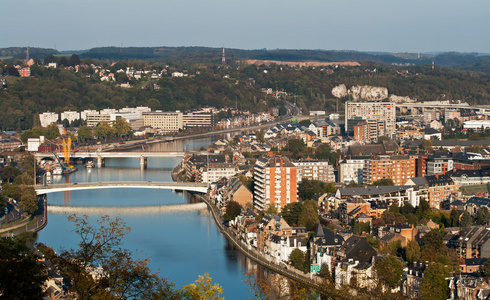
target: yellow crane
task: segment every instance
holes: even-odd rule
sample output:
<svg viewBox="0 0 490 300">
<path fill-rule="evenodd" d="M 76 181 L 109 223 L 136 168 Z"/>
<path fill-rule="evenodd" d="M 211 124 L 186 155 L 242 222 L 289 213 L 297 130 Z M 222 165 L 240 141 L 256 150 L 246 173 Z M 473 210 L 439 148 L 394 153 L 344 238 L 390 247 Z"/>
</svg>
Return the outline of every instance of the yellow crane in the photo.
<svg viewBox="0 0 490 300">
<path fill-rule="evenodd" d="M 67 140 L 63 139 L 62 147 L 63 147 L 64 160 L 66 165 L 69 166 L 70 162 L 71 150 L 71 137 L 67 137 L 69 138 Z"/>
</svg>

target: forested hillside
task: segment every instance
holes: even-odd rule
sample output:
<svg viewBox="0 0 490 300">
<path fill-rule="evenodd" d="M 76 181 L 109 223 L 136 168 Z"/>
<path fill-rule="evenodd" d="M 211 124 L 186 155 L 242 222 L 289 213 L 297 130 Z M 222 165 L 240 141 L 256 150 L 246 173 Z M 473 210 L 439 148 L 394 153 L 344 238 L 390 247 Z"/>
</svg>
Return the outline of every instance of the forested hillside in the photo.
<svg viewBox="0 0 490 300">
<path fill-rule="evenodd" d="M 57 61 L 60 67 L 56 69 L 35 65 L 31 67 L 32 77 L 26 78 L 8 75 L 4 78 L 8 87 L 0 90 L 0 130 L 22 130 L 30 128 L 35 124 L 36 115 L 43 112 L 54 111 L 133 107 L 141 105 L 149 105 L 152 109 L 173 110 L 178 109 L 182 111 L 206 106 L 225 107 L 236 107 L 254 112 L 273 106 L 280 106 L 282 101 L 262 92 L 261 87 L 288 92 L 287 100 L 294 102 L 306 113 L 310 110 L 325 109 L 329 112 L 335 111 L 336 100 L 331 94 L 332 87 L 343 83 L 349 88 L 354 85 L 366 85 L 387 87 L 390 94 L 414 98 L 420 101 L 433 100 L 460 100 L 467 101 L 471 104 L 490 104 L 490 76 L 484 73 L 437 67 L 433 71 L 431 65 L 402 67 L 365 63 L 359 67 L 302 68 L 272 65 L 268 67 L 249 65 L 229 60 L 225 66 L 212 62 L 212 56 L 198 52 L 191 54 L 197 63 L 191 63 L 186 56 L 174 56 L 172 64 L 162 61 L 133 59 L 120 61 L 100 60 L 84 57 L 81 62 L 88 67 L 81 67 L 79 72 L 65 68 L 80 62 L 79 57 L 47 57 L 45 61 Z M 130 66 L 135 70 L 150 70 L 163 75 L 156 79 L 151 79 L 149 75 L 137 80 L 116 71 L 125 69 Z M 111 82 L 100 82 L 100 69 L 115 74 L 117 81 Z M 14 69 L 12 64 L 0 62 L 0 71 L 6 74 Z M 177 78 L 170 75 L 174 71 L 183 72 L 190 76 Z M 129 81 L 132 87 L 128 89 L 118 87 L 119 83 Z M 101 66 L 96 70 L 89 65 Z M 342 99 L 339 109 L 347 99 Z"/>
</svg>

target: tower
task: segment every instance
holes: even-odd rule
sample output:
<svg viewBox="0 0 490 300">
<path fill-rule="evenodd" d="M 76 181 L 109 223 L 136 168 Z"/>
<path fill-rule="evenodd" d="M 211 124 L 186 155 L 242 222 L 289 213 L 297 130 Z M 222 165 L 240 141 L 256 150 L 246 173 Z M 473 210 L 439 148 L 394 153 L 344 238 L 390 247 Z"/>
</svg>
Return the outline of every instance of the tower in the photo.
<svg viewBox="0 0 490 300">
<path fill-rule="evenodd" d="M 25 63 L 27 64 L 29 60 L 29 45 L 27 45 L 26 52 L 26 58 Z"/>
<path fill-rule="evenodd" d="M 222 60 L 222 65 L 225 65 L 225 49 L 223 44 Z"/>
</svg>

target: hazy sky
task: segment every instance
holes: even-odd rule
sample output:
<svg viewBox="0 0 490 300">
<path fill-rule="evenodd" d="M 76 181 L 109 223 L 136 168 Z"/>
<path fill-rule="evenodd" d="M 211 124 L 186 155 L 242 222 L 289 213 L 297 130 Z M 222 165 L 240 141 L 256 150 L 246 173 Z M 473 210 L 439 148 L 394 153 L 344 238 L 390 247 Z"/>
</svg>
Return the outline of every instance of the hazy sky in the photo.
<svg viewBox="0 0 490 300">
<path fill-rule="evenodd" d="M 490 53 L 490 1 L 484 0 L 310 0 L 84 0 L 1 0 L 0 8 L 3 27 L 0 31 L 0 47 L 23 46 L 54 48 L 61 50 L 77 50 L 103 46 L 202 46 L 250 49 L 309 49 L 410 52 L 450 51 Z"/>
</svg>

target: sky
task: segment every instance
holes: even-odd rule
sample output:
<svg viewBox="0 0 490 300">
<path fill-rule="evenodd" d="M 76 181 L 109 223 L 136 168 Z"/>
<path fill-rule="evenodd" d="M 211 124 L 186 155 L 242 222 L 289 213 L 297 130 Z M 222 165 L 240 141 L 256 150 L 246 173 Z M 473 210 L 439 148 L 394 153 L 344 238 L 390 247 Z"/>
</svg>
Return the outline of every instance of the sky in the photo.
<svg viewBox="0 0 490 300">
<path fill-rule="evenodd" d="M 54 48 L 58 50 L 82 50 L 95 47 L 114 46 L 150 46 L 202 46 L 247 49 L 308 49 L 407 52 L 444 52 L 449 51 L 490 53 L 490 1 L 485 0 L 254 0 L 28 0 L 1 0 L 0 7 L 3 28 L 0 32 L 0 47 L 31 47 Z"/>
</svg>

